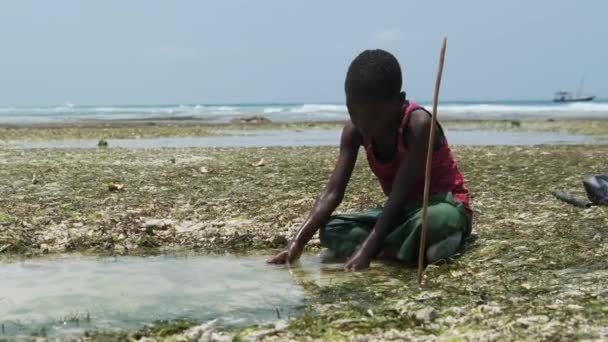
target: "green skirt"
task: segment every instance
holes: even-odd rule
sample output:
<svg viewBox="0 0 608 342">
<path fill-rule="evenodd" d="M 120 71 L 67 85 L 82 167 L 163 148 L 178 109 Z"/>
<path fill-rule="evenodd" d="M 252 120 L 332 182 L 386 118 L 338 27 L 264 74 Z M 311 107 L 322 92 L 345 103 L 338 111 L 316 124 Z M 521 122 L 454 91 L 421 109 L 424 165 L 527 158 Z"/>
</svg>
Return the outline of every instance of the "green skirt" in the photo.
<svg viewBox="0 0 608 342">
<path fill-rule="evenodd" d="M 322 245 L 332 251 L 337 258 L 345 258 L 351 256 L 359 245 L 364 241 L 382 213 L 382 209 L 372 209 L 362 213 L 339 215 L 332 216 L 326 226 L 320 229 L 320 240 Z M 465 234 L 470 231 L 470 223 L 466 216 L 462 203 L 454 201 L 452 193 L 432 195 L 429 199 L 427 234 L 426 243 L 427 247 L 445 240 L 454 234 L 460 232 L 463 238 L 459 244 L 463 243 Z M 422 210 L 421 203 L 415 203 L 406 207 L 398 223 L 385 239 L 381 254 L 408 263 L 415 263 L 418 257 L 420 236 L 422 221 Z"/>
</svg>

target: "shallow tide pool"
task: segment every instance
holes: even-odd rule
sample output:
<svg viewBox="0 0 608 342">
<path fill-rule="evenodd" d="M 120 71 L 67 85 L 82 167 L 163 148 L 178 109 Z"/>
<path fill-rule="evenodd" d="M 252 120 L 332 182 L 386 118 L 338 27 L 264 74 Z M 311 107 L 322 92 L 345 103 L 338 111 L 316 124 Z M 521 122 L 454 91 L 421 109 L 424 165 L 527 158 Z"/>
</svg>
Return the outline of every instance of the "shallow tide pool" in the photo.
<svg viewBox="0 0 608 342">
<path fill-rule="evenodd" d="M 161 148 L 244 147 L 279 147 L 302 146 L 338 146 L 341 131 L 333 129 L 311 129 L 298 131 L 278 130 L 232 131 L 226 132 L 226 136 L 196 137 L 178 137 L 127 139 L 112 139 L 108 141 L 110 148 L 144 149 Z M 597 144 L 606 143 L 607 141 L 591 136 L 544 132 L 516 132 L 475 130 L 463 131 L 454 130 L 447 133 L 449 143 L 453 145 L 477 145 L 481 146 L 498 145 L 531 145 L 554 144 Z M 89 139 L 76 140 L 19 141 L 8 143 L 17 148 L 29 149 L 36 148 L 57 148 L 64 149 L 97 148 L 97 141 Z"/>
<path fill-rule="evenodd" d="M 102 257 L 69 256 L 0 263 L 0 337 L 37 334 L 49 336 L 79 334 L 87 330 L 108 330 L 140 328 L 160 320 L 187 319 L 197 321 L 217 319 L 224 325 L 248 325 L 295 316 L 304 294 L 293 271 L 284 266 L 272 266 L 265 263 L 267 256 L 219 256 L 199 255 L 195 256 Z M 303 272 L 318 280 L 323 271 L 330 275 L 338 271 L 336 265 L 321 265 L 318 257 L 307 256 L 299 263 L 297 274 Z"/>
</svg>

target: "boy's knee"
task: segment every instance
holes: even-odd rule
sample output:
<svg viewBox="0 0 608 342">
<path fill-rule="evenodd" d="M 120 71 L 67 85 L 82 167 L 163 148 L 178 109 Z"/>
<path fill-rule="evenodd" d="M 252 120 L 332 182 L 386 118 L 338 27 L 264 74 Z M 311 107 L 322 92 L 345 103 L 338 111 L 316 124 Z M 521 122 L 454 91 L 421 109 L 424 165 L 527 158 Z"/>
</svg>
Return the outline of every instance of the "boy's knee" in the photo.
<svg viewBox="0 0 608 342">
<path fill-rule="evenodd" d="M 429 236 L 435 237 L 434 241 L 443 240 L 453 233 L 462 232 L 466 224 L 466 218 L 460 209 L 448 203 L 441 203 L 429 207 L 428 212 L 428 232 Z"/>
</svg>

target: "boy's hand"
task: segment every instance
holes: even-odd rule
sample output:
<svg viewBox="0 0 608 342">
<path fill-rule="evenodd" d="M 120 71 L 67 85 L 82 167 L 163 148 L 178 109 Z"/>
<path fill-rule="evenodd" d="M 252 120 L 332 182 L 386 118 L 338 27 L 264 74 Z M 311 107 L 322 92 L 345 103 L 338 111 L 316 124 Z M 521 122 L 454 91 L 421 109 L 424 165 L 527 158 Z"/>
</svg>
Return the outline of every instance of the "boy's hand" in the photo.
<svg viewBox="0 0 608 342">
<path fill-rule="evenodd" d="M 345 271 L 355 271 L 364 270 L 370 267 L 371 258 L 362 247 L 349 258 L 344 267 Z"/>
<path fill-rule="evenodd" d="M 289 243 L 287 248 L 276 255 L 267 261 L 267 263 L 272 264 L 288 264 L 294 262 L 299 259 L 303 251 L 303 247 L 297 241 L 293 241 Z"/>
</svg>

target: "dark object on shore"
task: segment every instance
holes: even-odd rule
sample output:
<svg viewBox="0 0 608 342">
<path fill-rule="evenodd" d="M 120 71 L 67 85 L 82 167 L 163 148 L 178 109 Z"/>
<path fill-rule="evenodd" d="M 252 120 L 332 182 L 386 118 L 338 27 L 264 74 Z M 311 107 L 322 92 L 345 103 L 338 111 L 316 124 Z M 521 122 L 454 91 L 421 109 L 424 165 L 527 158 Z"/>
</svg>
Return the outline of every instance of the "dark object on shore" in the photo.
<svg viewBox="0 0 608 342">
<path fill-rule="evenodd" d="M 552 193 L 555 197 L 564 202 L 581 208 L 590 208 L 592 205 L 592 203 L 586 200 L 577 198 L 568 193 L 560 191 L 553 191 Z"/>
<path fill-rule="evenodd" d="M 117 191 L 123 190 L 125 187 L 125 185 L 124 184 L 114 183 L 109 183 L 108 186 L 108 190 L 112 192 Z"/>
<path fill-rule="evenodd" d="M 589 208 L 593 205 L 608 205 L 608 173 L 603 175 L 598 175 L 589 177 L 584 180 L 583 183 L 589 200 L 580 199 L 574 197 L 570 194 L 560 191 L 553 191 L 552 194 L 557 198 L 565 202 L 581 208 Z"/>
<path fill-rule="evenodd" d="M 589 177 L 582 182 L 584 186 L 588 197 L 591 202 L 596 205 L 608 205 L 608 174 L 603 174 Z"/>
<path fill-rule="evenodd" d="M 98 142 L 98 147 L 108 147 L 108 142 L 105 138 L 101 138 Z"/>
<path fill-rule="evenodd" d="M 238 117 L 231 120 L 232 125 L 233 124 L 257 124 L 269 123 L 273 122 L 269 119 L 263 116 L 259 115 L 252 115 L 254 116 L 242 117 Z"/>
<path fill-rule="evenodd" d="M 521 126 L 521 122 L 518 120 L 512 120 L 511 122 L 511 126 L 514 128 L 519 128 Z"/>
</svg>

